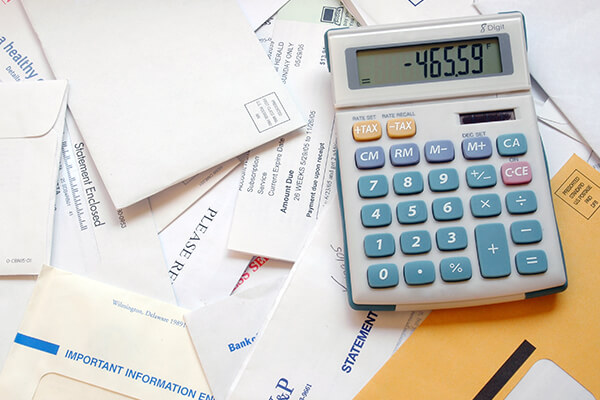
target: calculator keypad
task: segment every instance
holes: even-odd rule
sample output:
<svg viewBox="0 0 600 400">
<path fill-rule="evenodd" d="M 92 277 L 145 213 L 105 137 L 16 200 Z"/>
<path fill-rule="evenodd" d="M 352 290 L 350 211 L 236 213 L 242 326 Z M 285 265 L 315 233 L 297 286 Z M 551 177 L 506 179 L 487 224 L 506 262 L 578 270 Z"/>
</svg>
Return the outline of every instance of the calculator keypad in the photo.
<svg viewBox="0 0 600 400">
<path fill-rule="evenodd" d="M 459 133 L 447 122 L 438 121 L 429 110 L 422 126 L 418 116 L 403 118 L 382 108 L 376 119 L 355 120 L 348 111 L 345 124 L 353 130 L 349 141 L 338 138 L 341 153 L 348 154 L 343 147 L 352 149 L 353 160 L 343 159 L 344 171 L 352 171 L 343 178 L 346 228 L 354 231 L 346 236 L 350 259 L 349 272 L 362 271 L 362 283 L 357 284 L 368 299 L 377 299 L 372 304 L 383 304 L 387 296 L 404 299 L 408 305 L 415 295 L 427 300 L 426 293 L 433 288 L 440 294 L 431 304 L 444 303 L 445 298 L 456 298 L 458 303 L 478 296 L 501 297 L 504 289 L 497 289 L 548 275 L 555 281 L 558 274 L 549 272 L 549 264 L 560 247 L 552 220 L 547 177 L 542 162 L 541 144 L 528 142 L 538 139 L 510 127 L 520 125 L 514 122 L 468 127 L 458 125 Z M 477 292 L 473 287 L 489 287 L 482 282 L 490 282 L 493 294 Z M 521 293 L 549 288 L 542 285 L 538 288 L 531 284 Z M 436 131 L 447 124 L 448 132 Z M 353 218 L 360 223 L 359 229 L 354 227 Z M 359 200 L 345 201 L 354 194 Z M 357 234 L 361 242 L 352 241 Z M 403 304 L 398 299 L 390 304 Z M 503 132 L 498 126 L 509 127 Z M 362 288 L 367 285 L 369 294 Z M 347 193 L 349 187 L 355 193 Z"/>
</svg>

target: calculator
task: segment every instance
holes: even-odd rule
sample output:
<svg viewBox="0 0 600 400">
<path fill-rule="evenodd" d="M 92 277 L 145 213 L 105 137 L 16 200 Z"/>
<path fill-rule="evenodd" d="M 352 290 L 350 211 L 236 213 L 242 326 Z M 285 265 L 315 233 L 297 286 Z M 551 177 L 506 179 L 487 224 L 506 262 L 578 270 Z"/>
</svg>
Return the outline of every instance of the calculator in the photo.
<svg viewBox="0 0 600 400">
<path fill-rule="evenodd" d="M 527 64 L 525 28 L 522 13 L 514 13 L 333 30 L 326 33 L 326 50 L 332 79 L 338 152 L 338 185 L 344 232 L 347 290 L 351 306 L 356 309 L 413 310 L 470 306 L 518 300 L 563 291 L 567 286 L 567 277 L 554 213 L 544 152 L 538 131 Z"/>
</svg>

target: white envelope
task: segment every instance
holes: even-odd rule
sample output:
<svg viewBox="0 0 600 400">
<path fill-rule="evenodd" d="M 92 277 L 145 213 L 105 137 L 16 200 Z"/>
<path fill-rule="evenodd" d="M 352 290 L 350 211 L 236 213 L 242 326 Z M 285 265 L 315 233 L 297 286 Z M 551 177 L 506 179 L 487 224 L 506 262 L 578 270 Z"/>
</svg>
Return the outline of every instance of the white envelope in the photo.
<svg viewBox="0 0 600 400">
<path fill-rule="evenodd" d="M 600 35 L 600 26 L 597 22 L 600 17 L 600 4 L 596 1 L 579 1 L 567 2 L 560 0 L 547 0 L 543 2 L 528 0 L 479 0 L 474 4 L 481 13 L 491 13 L 518 10 L 524 14 L 527 31 L 529 68 L 532 75 L 580 135 L 596 153 L 600 153 L 600 120 L 595 117 L 600 103 L 600 76 L 597 71 L 596 63 L 600 56 L 596 40 Z"/>
<path fill-rule="evenodd" d="M 38 273 L 43 263 L 49 263 L 51 243 L 56 184 L 61 140 L 64 128 L 67 99 L 67 81 L 46 81 L 42 82 L 0 84 L 0 275 L 29 275 Z"/>
<path fill-rule="evenodd" d="M 161 1 L 130 0 L 125 2 L 113 0 L 85 1 L 85 7 L 77 0 L 26 0 L 23 4 L 55 75 L 72 79 L 70 107 L 115 206 L 123 208 L 225 161 L 302 126 L 304 122 L 245 18 L 234 0 L 214 2 L 185 0 Z"/>
<path fill-rule="evenodd" d="M 357 311 L 350 308 L 346 291 L 341 217 L 336 198 L 324 210 L 318 224 L 293 268 L 263 326 L 258 328 L 258 336 L 249 348 L 240 349 L 239 354 L 245 359 L 233 383 L 229 384 L 228 400 L 265 399 L 352 399 L 392 354 L 400 341 L 404 340 L 425 314 L 421 312 L 403 312 Z M 189 328 L 198 349 L 198 340 L 202 340 L 202 333 L 197 322 Z M 257 320 L 245 331 L 248 336 L 256 328 Z M 220 383 L 230 378 L 229 374 L 222 374 Z M 245 341 L 243 336 L 238 336 L 238 343 Z M 238 335 L 244 333 L 239 325 Z"/>
<path fill-rule="evenodd" d="M 184 310 L 172 305 L 93 281 L 61 270 L 46 266 L 42 269 L 25 315 L 0 375 L 0 398 L 13 400 L 84 399 L 136 399 L 153 400 L 214 399 L 210 392 L 201 366 L 183 320 Z"/>
</svg>

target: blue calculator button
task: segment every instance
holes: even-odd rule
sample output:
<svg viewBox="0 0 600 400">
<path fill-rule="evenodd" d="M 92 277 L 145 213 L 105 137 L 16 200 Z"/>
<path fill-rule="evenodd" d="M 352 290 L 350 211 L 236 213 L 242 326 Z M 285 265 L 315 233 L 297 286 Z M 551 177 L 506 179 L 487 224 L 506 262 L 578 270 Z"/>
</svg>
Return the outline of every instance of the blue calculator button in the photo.
<svg viewBox="0 0 600 400">
<path fill-rule="evenodd" d="M 444 251 L 449 251 L 465 249 L 468 243 L 466 229 L 462 227 L 450 227 L 439 229 L 436 233 L 436 241 L 438 249 Z"/>
<path fill-rule="evenodd" d="M 437 141 L 432 141 L 426 142 L 424 152 L 425 150 L 425 157 L 428 162 L 433 163 L 448 162 L 454 160 L 454 147 L 452 141 L 448 140 L 439 140 Z"/>
<path fill-rule="evenodd" d="M 477 225 L 475 228 L 475 239 L 477 252 L 481 274 L 484 278 L 495 278 L 508 276 L 511 272 L 511 263 L 508 249 L 508 245 L 504 225 L 499 223 Z"/>
<path fill-rule="evenodd" d="M 394 264 L 375 264 L 377 265 L 372 265 L 367 268 L 367 277 L 368 283 L 371 288 L 385 288 L 394 287 L 398 285 L 399 281 L 399 274 L 397 266 Z"/>
<path fill-rule="evenodd" d="M 469 280 L 472 276 L 472 271 L 470 259 L 466 257 L 452 257 L 450 258 L 442 259 L 440 263 L 440 274 L 443 280 L 447 282 L 455 282 Z"/>
<path fill-rule="evenodd" d="M 522 155 L 527 152 L 527 142 L 524 134 L 520 133 L 514 133 L 512 134 L 506 134 L 498 136 L 496 144 L 497 145 L 498 153 L 502 156 L 511 156 Z"/>
<path fill-rule="evenodd" d="M 496 194 L 483 194 L 471 197 L 470 202 L 470 207 L 472 215 L 476 217 L 489 217 L 496 216 L 500 214 L 502 209 L 500 197 Z"/>
<path fill-rule="evenodd" d="M 463 217 L 463 208 L 461 199 L 458 197 L 449 197 L 445 198 L 439 198 L 434 200 L 432 204 L 432 211 L 434 219 L 438 221 L 446 221 L 455 220 L 459 219 Z"/>
<path fill-rule="evenodd" d="M 411 231 L 403 232 L 400 237 L 400 243 L 401 249 L 404 254 L 420 254 L 429 252 L 431 249 L 431 241 L 430 237 L 429 232 L 424 230 L 418 231 Z"/>
<path fill-rule="evenodd" d="M 548 266 L 546 254 L 543 250 L 530 250 L 528 251 L 523 251 L 516 254 L 515 259 L 517 271 L 521 274 L 526 275 L 543 273 L 547 271 L 547 266 Z"/>
<path fill-rule="evenodd" d="M 435 192 L 456 190 L 459 186 L 459 180 L 457 171 L 453 168 L 445 168 L 441 169 L 431 170 L 428 175 L 428 181 L 430 189 Z"/>
<path fill-rule="evenodd" d="M 517 244 L 528 244 L 540 242 L 542 239 L 542 231 L 541 224 L 536 220 L 527 220 L 521 221 L 513 222 L 510 227 L 510 231 L 511 237 L 513 242 Z"/>
<path fill-rule="evenodd" d="M 386 226 L 391 224 L 392 218 L 391 210 L 388 204 L 370 204 L 362 207 L 361 210 L 361 219 L 363 226 L 368 227 L 377 227 Z"/>
<path fill-rule="evenodd" d="M 420 200 L 410 201 L 402 202 L 398 203 L 397 208 L 396 207 L 398 221 L 402 224 L 410 224 L 421 223 L 426 221 L 428 216 L 427 209 L 425 202 Z"/>
<path fill-rule="evenodd" d="M 363 147 L 356 150 L 355 155 L 355 160 L 357 168 L 362 169 L 371 169 L 383 167 L 385 163 L 385 159 L 384 152 L 383 148 L 378 146 L 372 146 L 368 147 Z"/>
<path fill-rule="evenodd" d="M 404 265 L 404 276 L 405 282 L 409 285 L 423 285 L 433 283 L 435 279 L 435 267 L 432 261 L 415 261 L 413 262 L 409 262 Z"/>
<path fill-rule="evenodd" d="M 507 194 L 505 199 L 506 203 L 507 210 L 512 214 L 523 214 L 535 212 L 537 209 L 537 202 L 536 197 L 534 191 L 526 190 L 522 191 L 511 192 Z"/>
<path fill-rule="evenodd" d="M 414 165 L 418 164 L 420 160 L 420 156 L 419 149 L 417 145 L 413 143 L 407 143 L 403 144 L 397 144 L 390 147 L 390 161 L 392 165 L 397 166 L 403 166 Z"/>
<path fill-rule="evenodd" d="M 468 186 L 472 188 L 483 188 L 492 187 L 496 185 L 497 181 L 497 176 L 496 171 L 493 165 L 481 165 L 468 167 L 466 170 L 466 178 Z"/>
<path fill-rule="evenodd" d="M 358 183 L 358 187 L 359 195 L 363 198 L 372 198 L 383 197 L 388 194 L 388 183 L 386 175 L 370 175 L 368 176 L 364 176 L 359 178 Z"/>
<path fill-rule="evenodd" d="M 462 151 L 464 158 L 470 160 L 479 159 L 483 159 L 491 157 L 492 153 L 492 145 L 491 141 L 489 137 L 477 137 L 475 138 L 467 138 L 462 141 Z"/>
<path fill-rule="evenodd" d="M 408 172 L 400 172 L 395 174 L 393 178 L 393 185 L 395 193 L 399 195 L 403 195 L 420 193 L 424 190 L 424 185 L 423 178 L 420 172 L 414 171 Z"/>
<path fill-rule="evenodd" d="M 364 245 L 365 255 L 368 257 L 384 257 L 393 255 L 395 252 L 395 240 L 392 234 L 386 233 L 378 234 L 367 235 L 364 239 Z"/>
</svg>

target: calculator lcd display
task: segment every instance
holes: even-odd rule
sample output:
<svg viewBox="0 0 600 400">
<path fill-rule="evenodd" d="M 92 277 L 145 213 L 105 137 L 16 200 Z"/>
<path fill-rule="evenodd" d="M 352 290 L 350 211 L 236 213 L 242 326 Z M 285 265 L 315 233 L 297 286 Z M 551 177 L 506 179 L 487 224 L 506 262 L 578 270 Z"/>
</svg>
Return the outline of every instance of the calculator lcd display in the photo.
<svg viewBox="0 0 600 400">
<path fill-rule="evenodd" d="M 503 73 L 499 41 L 497 37 L 488 37 L 475 39 L 441 42 L 404 46 L 357 50 L 356 55 L 358 74 L 358 80 L 360 87 L 385 86 L 399 84 L 472 78 Z"/>
</svg>

